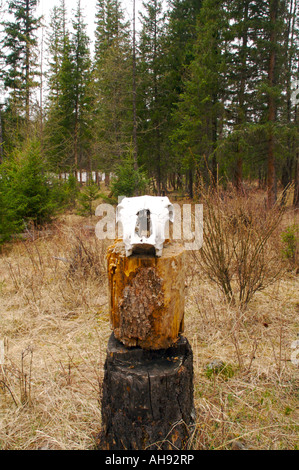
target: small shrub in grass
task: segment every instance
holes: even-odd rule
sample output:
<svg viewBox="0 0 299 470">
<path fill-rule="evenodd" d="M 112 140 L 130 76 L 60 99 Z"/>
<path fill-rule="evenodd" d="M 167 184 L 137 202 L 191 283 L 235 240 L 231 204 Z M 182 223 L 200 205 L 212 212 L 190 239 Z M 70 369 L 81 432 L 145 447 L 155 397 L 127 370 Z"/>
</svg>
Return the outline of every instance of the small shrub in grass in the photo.
<svg viewBox="0 0 299 470">
<path fill-rule="evenodd" d="M 35 226 L 39 226 L 50 221 L 51 216 L 55 210 L 55 203 L 51 197 L 51 190 L 44 163 L 41 157 L 40 146 L 38 141 L 29 141 L 25 148 L 20 151 L 15 151 L 12 157 L 7 160 L 1 170 L 1 174 L 5 191 L 5 202 L 7 207 L 14 213 L 15 221 L 19 224 L 30 221 L 34 223 Z"/>
<path fill-rule="evenodd" d="M 22 221 L 17 221 L 15 212 L 9 204 L 7 204 L 5 186 L 0 178 L 0 245 L 10 239 L 12 234 L 18 232 L 22 225 Z"/>
<path fill-rule="evenodd" d="M 230 364 L 219 360 L 215 360 L 205 366 L 205 373 L 206 377 L 211 378 L 217 375 L 221 376 L 222 378 L 227 379 L 232 378 L 235 374 L 235 368 Z"/>
<path fill-rule="evenodd" d="M 35 227 L 40 227 L 50 222 L 55 215 L 69 205 L 73 197 L 73 186 L 71 182 L 62 182 L 56 179 L 51 178 L 41 153 L 39 140 L 32 140 L 27 142 L 23 149 L 17 150 L 1 164 L 0 173 L 0 242 L 8 240 L 12 234 L 19 233 L 27 226 L 33 223 Z"/>
<path fill-rule="evenodd" d="M 65 181 L 60 180 L 56 178 L 52 178 L 49 182 L 51 186 L 51 198 L 55 203 L 56 208 L 57 212 L 61 212 L 68 208 L 72 208 L 75 204 L 79 191 L 79 187 L 78 183 L 76 179 L 73 175 L 70 175 L 68 179 Z"/>
<path fill-rule="evenodd" d="M 133 153 L 130 151 L 127 156 L 121 164 L 117 167 L 116 172 L 116 177 L 112 179 L 111 187 L 111 191 L 114 197 L 122 196 L 131 197 L 143 194 L 148 186 L 148 180 L 145 174 L 141 168 L 136 169 L 134 165 Z"/>
<path fill-rule="evenodd" d="M 221 192 L 219 188 L 213 191 L 202 191 L 202 199 L 204 215 L 203 230 L 203 245 L 200 251 L 194 255 L 202 270 L 212 282 L 217 284 L 229 302 L 245 308 L 256 292 L 264 289 L 281 276 L 283 268 L 279 255 L 277 229 L 281 221 L 283 209 L 275 207 L 271 210 L 267 210 L 262 203 L 258 203 L 253 200 L 240 195 L 236 192 Z"/>
<path fill-rule="evenodd" d="M 86 216 L 92 216 L 94 213 L 93 206 L 93 202 L 99 198 L 100 197 L 100 193 L 99 189 L 97 185 L 91 181 L 89 181 L 78 196 L 78 211 L 79 215 Z"/>
<path fill-rule="evenodd" d="M 40 144 L 36 139 L 28 142 L 21 150 L 15 150 L 12 156 L 7 158 L 1 166 L 2 201 L 6 211 L 7 219 L 15 232 L 22 230 L 25 225 L 31 222 L 37 227 L 49 222 L 58 208 L 56 198 L 52 197 L 52 186 L 46 170 L 44 162 L 41 155 Z"/>
</svg>

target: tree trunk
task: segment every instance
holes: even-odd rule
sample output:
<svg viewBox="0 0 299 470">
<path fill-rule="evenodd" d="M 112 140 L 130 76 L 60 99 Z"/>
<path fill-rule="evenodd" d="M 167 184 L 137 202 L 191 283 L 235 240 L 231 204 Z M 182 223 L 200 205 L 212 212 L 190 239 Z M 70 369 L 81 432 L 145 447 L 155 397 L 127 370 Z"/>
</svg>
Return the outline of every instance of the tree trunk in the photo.
<svg viewBox="0 0 299 470">
<path fill-rule="evenodd" d="M 276 191 L 276 171 L 275 166 L 274 143 L 275 145 L 274 139 L 273 126 L 276 120 L 276 99 L 273 95 L 272 89 L 268 97 L 268 108 L 269 112 L 268 117 L 269 124 L 268 147 L 267 170 L 267 203 L 269 209 L 276 203 L 277 196 Z M 270 37 L 270 41 L 271 47 L 269 61 L 268 79 L 270 88 L 274 87 L 276 83 L 275 71 L 276 61 L 276 54 L 277 36 L 276 29 L 278 6 L 278 0 L 274 0 L 270 2 L 270 26 L 271 30 Z"/>
<path fill-rule="evenodd" d="M 296 153 L 295 166 L 294 187 L 294 192 L 293 205 L 295 208 L 299 208 L 299 161 L 298 140 L 298 132 L 297 134 L 295 142 L 295 148 L 297 149 Z M 299 105 L 296 105 L 295 120 L 296 125 L 298 130 L 299 120 Z"/>
<path fill-rule="evenodd" d="M 125 348 L 112 334 L 108 344 L 103 384 L 102 407 L 102 428 L 98 440 L 98 450 L 180 450 L 186 448 L 190 437 L 195 416 L 193 397 L 193 356 L 191 348 L 186 338 L 180 337 L 172 348 L 155 351 L 149 351 L 138 348 Z"/>
<path fill-rule="evenodd" d="M 287 58 L 286 90 L 286 115 L 287 123 L 291 125 L 292 107 L 291 92 L 292 70 L 295 49 L 294 46 L 295 26 L 296 22 L 297 0 L 291 0 L 289 5 L 288 18 L 288 24 L 285 37 L 285 55 Z M 293 139 L 289 136 L 287 140 L 287 156 L 283 162 L 282 171 L 281 182 L 283 189 L 282 200 L 282 204 L 285 204 L 286 200 L 287 190 L 292 181 L 292 175 L 296 157 L 293 152 Z"/>
<path fill-rule="evenodd" d="M 189 183 L 188 187 L 189 191 L 189 198 L 192 199 L 193 199 L 194 194 L 193 191 L 193 170 L 190 169 L 188 173 L 188 177 Z"/>
<path fill-rule="evenodd" d="M 217 147 L 218 131 L 218 122 L 217 117 L 214 117 L 212 121 L 212 140 L 213 144 L 212 165 L 211 171 L 212 177 L 212 185 L 216 187 L 218 183 L 217 164 L 217 160 L 216 151 Z M 216 103 L 217 99 L 216 97 L 214 100 L 214 104 Z"/>
<path fill-rule="evenodd" d="M 274 139 L 273 132 L 271 129 L 268 141 L 268 150 L 267 173 L 267 204 L 268 208 L 272 208 L 276 202 L 277 197 L 276 190 L 276 171 L 275 167 L 274 146 Z"/>
<path fill-rule="evenodd" d="M 295 113 L 295 124 L 297 129 L 297 133 L 295 139 L 295 146 L 294 146 L 296 150 L 295 165 L 294 187 L 294 193 L 293 204 L 295 208 L 299 208 L 299 155 L 298 146 L 299 140 L 298 135 L 299 127 L 298 129 L 299 123 L 299 104 L 296 104 Z"/>
<path fill-rule="evenodd" d="M 244 27 L 242 33 L 242 44 L 240 53 L 241 61 L 241 74 L 239 94 L 238 98 L 239 102 L 239 108 L 237 120 L 237 124 L 240 126 L 246 122 L 246 112 L 244 104 L 245 100 L 246 76 L 247 53 L 248 39 L 248 26 L 247 22 L 248 20 L 249 0 L 245 0 L 244 5 L 244 16 L 243 23 Z M 238 148 L 237 146 L 238 155 L 236 163 L 235 172 L 235 183 L 237 190 L 241 192 L 243 189 L 242 181 L 243 183 L 243 163 L 242 148 L 238 141 Z"/>
<path fill-rule="evenodd" d="M 74 138 L 74 173 L 77 180 L 78 170 L 78 129 L 79 125 L 78 114 L 78 102 L 76 102 L 75 109 L 75 119 Z"/>
<path fill-rule="evenodd" d="M 30 111 L 30 43 L 29 38 L 30 34 L 29 27 L 29 19 L 30 9 L 29 0 L 26 0 L 26 33 L 25 31 L 26 37 L 26 45 L 25 68 L 25 82 L 26 80 L 25 87 L 25 115 L 26 123 L 27 127 L 29 125 Z"/>
<path fill-rule="evenodd" d="M 236 162 L 234 180 L 235 186 L 237 190 L 237 191 L 241 193 L 243 189 L 243 159 L 241 155 L 240 156 L 241 151 L 239 145 L 238 147 L 238 151 L 239 155 Z"/>
<path fill-rule="evenodd" d="M 136 28 L 135 24 L 136 18 L 136 0 L 133 0 L 133 146 L 134 164 L 134 168 L 136 172 L 138 168 L 137 157 L 138 152 L 137 149 L 137 117 L 136 102 L 137 98 L 136 89 Z"/>
<path fill-rule="evenodd" d="M 294 191 L 293 206 L 298 209 L 299 207 L 299 152 L 297 152 L 295 166 L 295 182 Z"/>
</svg>

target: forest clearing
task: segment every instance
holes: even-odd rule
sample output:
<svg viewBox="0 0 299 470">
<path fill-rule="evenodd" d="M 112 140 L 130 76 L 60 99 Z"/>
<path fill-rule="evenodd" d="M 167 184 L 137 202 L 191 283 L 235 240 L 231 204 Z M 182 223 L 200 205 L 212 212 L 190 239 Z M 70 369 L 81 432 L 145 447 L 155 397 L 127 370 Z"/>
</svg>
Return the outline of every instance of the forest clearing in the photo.
<svg viewBox="0 0 299 470">
<path fill-rule="evenodd" d="M 39 15 L 39 0 L 0 0 L 0 450 L 73 450 L 96 449 L 103 419 L 101 408 L 107 342 L 111 334 L 108 297 L 107 250 L 113 239 L 98 239 L 94 229 L 99 220 L 95 210 L 101 203 L 114 210 L 120 198 L 146 195 L 166 197 L 177 206 L 203 204 L 203 244 L 200 249 L 187 252 L 184 331 L 193 351 L 195 421 L 185 449 L 198 450 L 299 450 L 299 291 L 298 287 L 299 175 L 298 114 L 299 93 L 298 0 L 97 0 L 93 2 L 58 0 L 43 3 L 44 14 Z M 93 7 L 92 37 L 88 36 L 85 15 Z M 167 435 L 152 444 L 159 450 L 167 441 Z"/>
<path fill-rule="evenodd" d="M 3 249 L 0 263 L 1 295 L 1 309 L 0 330 L 5 346 L 5 361 L 0 370 L 1 417 L 0 440 L 2 449 L 93 449 L 101 426 L 101 387 L 107 343 L 111 331 L 109 322 L 106 253 L 110 240 L 97 240 L 92 228 L 99 218 L 94 217 L 86 219 L 71 212 L 58 218 L 49 229 L 13 243 Z M 282 220 L 270 242 L 275 254 L 274 262 L 283 268 L 278 277 L 263 291 L 257 292 L 245 309 L 228 302 L 219 288 L 202 271 L 191 251 L 186 293 L 185 334 L 192 346 L 194 357 L 194 396 L 197 418 L 189 448 L 197 450 L 224 449 L 298 449 L 298 397 L 299 371 L 292 345 L 298 338 L 298 314 L 299 302 L 298 279 L 298 253 L 296 260 L 284 258 L 281 234 L 290 226 L 298 222 L 298 217 L 292 208 L 287 208 Z M 273 251 L 264 254 L 266 263 L 273 263 Z M 207 368 L 215 360 L 216 368 Z"/>
</svg>

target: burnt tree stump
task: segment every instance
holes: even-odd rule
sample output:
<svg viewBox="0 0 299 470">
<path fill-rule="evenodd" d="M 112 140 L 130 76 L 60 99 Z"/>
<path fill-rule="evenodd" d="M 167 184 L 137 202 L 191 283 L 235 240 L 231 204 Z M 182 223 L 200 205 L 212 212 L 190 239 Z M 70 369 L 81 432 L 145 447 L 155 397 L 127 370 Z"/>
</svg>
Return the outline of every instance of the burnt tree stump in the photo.
<svg viewBox="0 0 299 470">
<path fill-rule="evenodd" d="M 99 437 L 98 449 L 107 450 L 169 450 L 186 449 L 194 423 L 193 384 L 193 356 L 189 342 L 182 335 L 184 327 L 184 307 L 186 268 L 187 261 L 185 249 L 181 244 L 165 241 L 161 257 L 144 250 L 144 246 L 140 247 L 141 251 L 135 252 L 128 256 L 123 241 L 117 239 L 107 252 L 108 268 L 109 304 L 110 321 L 113 332 L 108 343 L 103 384 L 102 407 L 102 428 Z"/>
<path fill-rule="evenodd" d="M 116 339 L 112 332 L 108 346 L 103 385 L 102 408 L 102 430 L 100 435 L 98 448 L 102 450 L 164 450 L 185 449 L 194 423 L 193 384 L 193 360 L 191 348 L 186 338 L 180 336 L 175 344 L 168 349 L 156 350 L 146 350 L 139 347 L 126 347 Z"/>
</svg>

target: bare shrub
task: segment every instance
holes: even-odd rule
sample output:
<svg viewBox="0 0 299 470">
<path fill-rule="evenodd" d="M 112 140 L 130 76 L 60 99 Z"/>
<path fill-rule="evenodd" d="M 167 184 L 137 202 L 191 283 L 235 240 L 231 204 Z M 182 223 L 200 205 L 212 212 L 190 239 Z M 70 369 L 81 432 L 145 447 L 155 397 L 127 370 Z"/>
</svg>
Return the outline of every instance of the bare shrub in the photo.
<svg viewBox="0 0 299 470">
<path fill-rule="evenodd" d="M 252 298 L 255 293 L 264 289 L 280 277 L 283 268 L 277 247 L 278 239 L 277 230 L 282 218 L 282 209 L 276 206 L 271 210 L 266 209 L 264 203 L 238 194 L 236 191 L 221 193 L 218 187 L 216 190 L 203 192 L 204 224 L 203 228 L 204 240 L 202 249 L 194 255 L 202 270 L 208 277 L 212 281 L 218 285 L 228 301 L 244 308 Z"/>
<path fill-rule="evenodd" d="M 69 276 L 78 275 L 101 278 L 106 274 L 105 253 L 105 248 L 102 242 L 96 239 L 96 237 L 88 240 L 79 235 L 75 235 L 74 242 L 70 256 Z"/>
<path fill-rule="evenodd" d="M 33 348 L 29 346 L 21 352 L 21 356 L 20 365 L 12 363 L 10 366 L 2 366 L 0 370 L 0 385 L 4 391 L 8 391 L 15 405 L 18 406 L 31 405 L 32 398 L 31 393 L 32 366 L 33 358 Z"/>
</svg>

